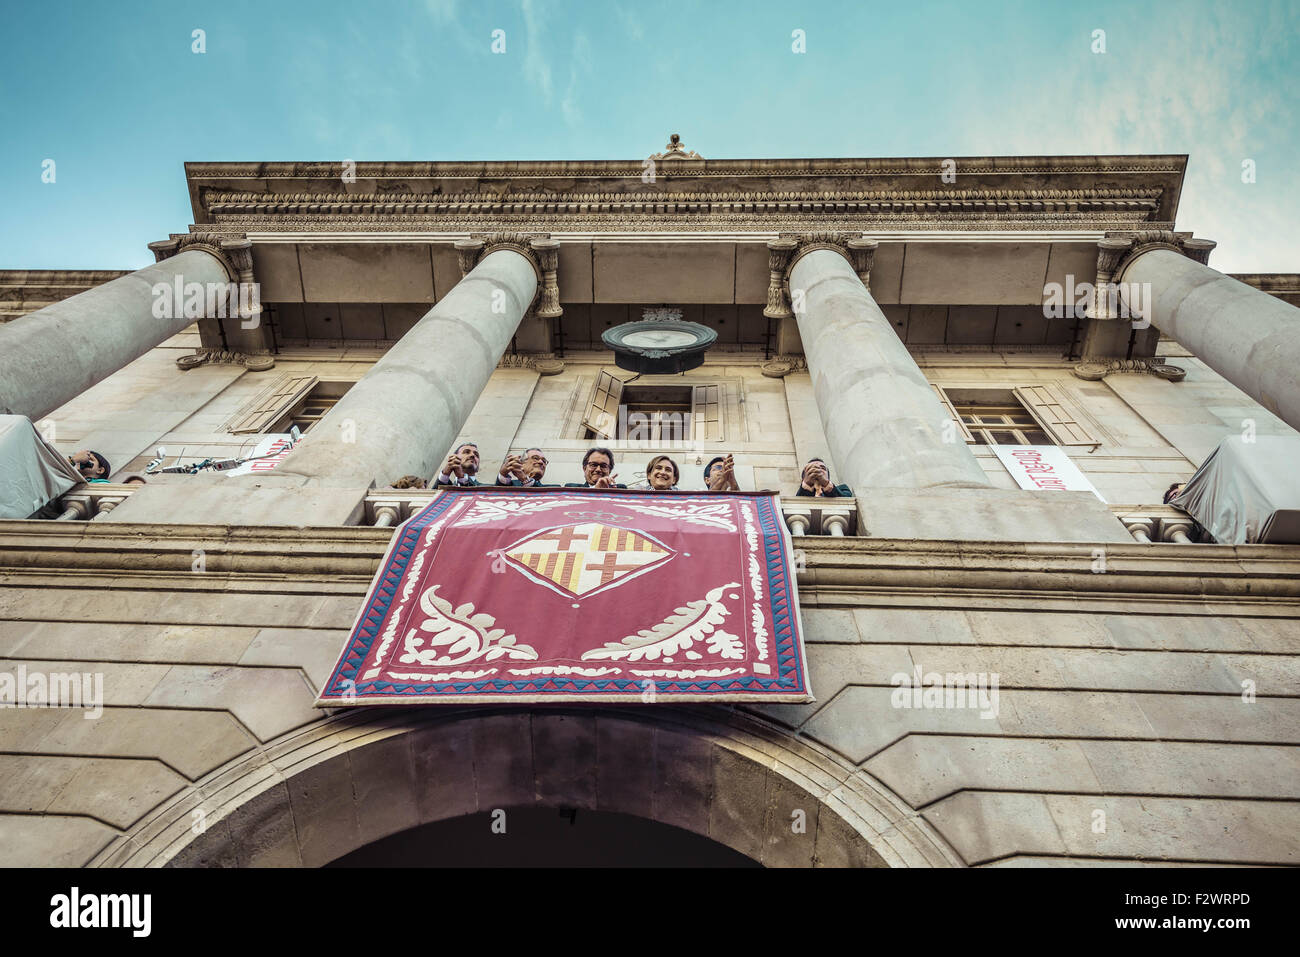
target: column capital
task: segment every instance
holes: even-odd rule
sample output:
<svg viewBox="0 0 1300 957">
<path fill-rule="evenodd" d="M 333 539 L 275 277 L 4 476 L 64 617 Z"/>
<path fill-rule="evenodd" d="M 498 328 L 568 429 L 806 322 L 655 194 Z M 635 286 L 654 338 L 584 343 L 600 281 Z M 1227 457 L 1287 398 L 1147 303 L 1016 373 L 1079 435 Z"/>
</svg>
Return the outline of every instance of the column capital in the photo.
<svg viewBox="0 0 1300 957">
<path fill-rule="evenodd" d="M 557 319 L 564 313 L 559 303 L 557 278 L 559 242 L 545 232 L 497 232 L 493 233 L 471 233 L 468 239 L 457 241 L 455 245 L 462 279 L 489 254 L 504 249 L 515 251 L 528 260 L 537 278 L 537 292 L 527 314 L 546 319 Z"/>
<path fill-rule="evenodd" d="M 239 282 L 244 274 L 251 279 L 252 268 L 251 243 L 245 235 L 231 236 L 224 234 L 205 232 L 195 232 L 183 234 L 170 234 L 168 239 L 149 243 L 148 248 L 154 253 L 156 264 L 186 251 L 197 249 L 208 253 L 218 260 L 226 271 L 231 282 Z"/>
<path fill-rule="evenodd" d="M 874 254 L 880 243 L 860 232 L 838 231 L 813 231 L 801 233 L 780 233 L 780 240 L 794 240 L 796 248 L 786 267 L 787 276 L 799 259 L 811 252 L 821 249 L 835 251 L 848 260 L 869 292 L 869 278 L 874 259 Z"/>
<path fill-rule="evenodd" d="M 1191 232 L 1163 230 L 1141 230 L 1137 231 L 1108 231 L 1099 243 L 1099 272 L 1104 258 L 1115 257 L 1111 274 L 1118 283 L 1127 269 L 1138 257 L 1148 252 L 1161 249 L 1173 251 L 1207 267 L 1210 254 L 1217 245 L 1214 241 L 1202 238 L 1194 238 Z M 1102 283 L 1099 273 L 1098 286 Z"/>
<path fill-rule="evenodd" d="M 785 282 L 790 259 L 798 247 L 798 242 L 791 238 L 780 238 L 767 243 L 769 254 L 769 285 L 767 295 L 767 301 L 763 314 L 766 318 L 783 319 L 793 318 L 793 314 L 787 301 Z"/>
<path fill-rule="evenodd" d="M 865 289 L 870 292 L 869 278 L 879 243 L 860 232 L 848 231 L 812 231 L 808 232 L 781 232 L 777 240 L 768 242 L 770 277 L 767 303 L 763 314 L 770 318 L 790 318 L 793 314 L 789 305 L 789 276 L 795 265 L 802 257 L 814 251 L 823 249 L 833 251 L 844 257 L 862 282 Z"/>
<path fill-rule="evenodd" d="M 464 278 L 486 255 L 501 249 L 510 249 L 525 257 L 533 267 L 540 284 L 543 271 L 534 242 L 542 242 L 544 249 L 551 248 L 545 246 L 545 242 L 555 242 L 554 248 L 558 249 L 558 242 L 552 241 L 549 232 L 492 232 L 488 233 L 471 233 L 467 239 L 458 241 L 454 244 Z"/>
<path fill-rule="evenodd" d="M 255 281 L 252 252 L 253 244 L 244 234 L 232 235 L 201 231 L 184 234 L 171 234 L 168 239 L 148 244 L 159 263 L 191 250 L 202 250 L 217 259 L 228 276 L 227 309 L 199 321 L 200 347 L 196 353 L 179 357 L 176 362 L 181 369 L 190 369 L 206 362 L 237 362 L 254 371 L 264 371 L 274 365 L 262 317 L 260 290 Z"/>
</svg>

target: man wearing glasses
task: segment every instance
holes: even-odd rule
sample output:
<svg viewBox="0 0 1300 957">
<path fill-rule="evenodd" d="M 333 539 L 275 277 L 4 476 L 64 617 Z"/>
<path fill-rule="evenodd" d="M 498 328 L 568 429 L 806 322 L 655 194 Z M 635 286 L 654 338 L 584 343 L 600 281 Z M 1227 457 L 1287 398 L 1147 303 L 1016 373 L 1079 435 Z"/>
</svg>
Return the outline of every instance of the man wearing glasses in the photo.
<svg viewBox="0 0 1300 957">
<path fill-rule="evenodd" d="M 565 487 L 606 489 L 611 488 L 627 489 L 626 484 L 613 482 L 618 473 L 612 473 L 614 458 L 612 453 L 608 448 L 594 447 L 587 451 L 582 460 L 585 482 L 575 483 L 566 483 Z"/>
<path fill-rule="evenodd" d="M 542 483 L 548 463 L 547 459 L 539 448 L 530 448 L 525 450 L 524 458 L 513 454 L 508 456 L 496 480 L 496 485 L 503 486 L 542 488 L 556 487 Z"/>
</svg>

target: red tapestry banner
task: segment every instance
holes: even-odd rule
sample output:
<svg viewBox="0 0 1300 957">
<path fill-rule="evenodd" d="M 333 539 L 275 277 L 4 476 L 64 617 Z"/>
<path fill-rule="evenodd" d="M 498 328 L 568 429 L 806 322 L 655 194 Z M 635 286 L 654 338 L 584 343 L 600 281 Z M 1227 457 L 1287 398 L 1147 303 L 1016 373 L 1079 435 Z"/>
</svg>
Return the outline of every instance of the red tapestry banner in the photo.
<svg viewBox="0 0 1300 957">
<path fill-rule="evenodd" d="M 340 658 L 316 705 L 506 702 L 810 701 L 790 543 L 775 494 L 669 493 L 574 489 L 540 491 L 504 488 L 441 489 L 431 503 L 397 529 Z"/>
</svg>

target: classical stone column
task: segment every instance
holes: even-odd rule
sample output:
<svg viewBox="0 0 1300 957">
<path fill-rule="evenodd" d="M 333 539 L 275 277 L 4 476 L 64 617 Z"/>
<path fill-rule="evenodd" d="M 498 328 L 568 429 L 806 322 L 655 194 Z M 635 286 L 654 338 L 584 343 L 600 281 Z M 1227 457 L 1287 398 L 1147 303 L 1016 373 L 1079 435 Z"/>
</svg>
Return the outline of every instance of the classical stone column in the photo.
<svg viewBox="0 0 1300 957">
<path fill-rule="evenodd" d="M 466 276 L 380 359 L 325 416 L 275 470 L 275 479 L 304 478 L 312 485 L 385 484 L 407 473 L 427 477 L 438 474 L 443 456 L 454 441 L 538 291 L 540 273 L 531 250 L 520 243 L 488 243 Z"/>
<path fill-rule="evenodd" d="M 1179 342 L 1207 365 L 1294 428 L 1300 429 L 1300 309 L 1210 268 L 1204 261 L 1213 245 L 1201 240 L 1199 246 L 1187 249 L 1187 255 L 1164 247 L 1137 252 L 1121 269 L 1117 277 L 1122 290 L 1132 289 L 1132 283 L 1149 284 L 1150 306 L 1146 318 L 1161 331 Z M 1201 261 L 1189 257 L 1198 253 Z"/>
<path fill-rule="evenodd" d="M 204 249 L 194 248 L 0 326 L 0 413 L 21 414 L 35 421 L 49 414 L 193 322 L 193 318 L 159 318 L 158 313 L 182 317 L 184 302 L 168 298 L 169 306 L 158 310 L 154 287 L 160 284 L 170 292 L 191 283 L 224 285 L 235 279 L 216 253 Z"/>
<path fill-rule="evenodd" d="M 868 291 L 844 249 L 818 243 L 800 250 L 789 273 L 789 287 L 819 411 L 836 468 L 832 481 L 848 483 L 860 497 L 871 488 L 930 488 L 948 486 L 988 486 L 985 474 L 959 432 L 954 435 L 949 414 Z"/>
</svg>

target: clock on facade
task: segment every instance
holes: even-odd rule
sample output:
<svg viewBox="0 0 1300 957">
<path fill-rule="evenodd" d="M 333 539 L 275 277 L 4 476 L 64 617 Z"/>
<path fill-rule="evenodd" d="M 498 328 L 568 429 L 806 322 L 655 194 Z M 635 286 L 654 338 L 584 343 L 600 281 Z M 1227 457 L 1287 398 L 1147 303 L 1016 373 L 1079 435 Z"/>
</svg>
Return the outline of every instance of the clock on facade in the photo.
<svg viewBox="0 0 1300 957">
<path fill-rule="evenodd" d="M 615 353 L 617 367 L 642 374 L 675 374 L 693 369 L 703 364 L 705 351 L 717 341 L 717 332 L 701 324 L 677 319 L 644 319 L 622 324 L 605 331 L 602 335 L 602 342 Z"/>
</svg>

